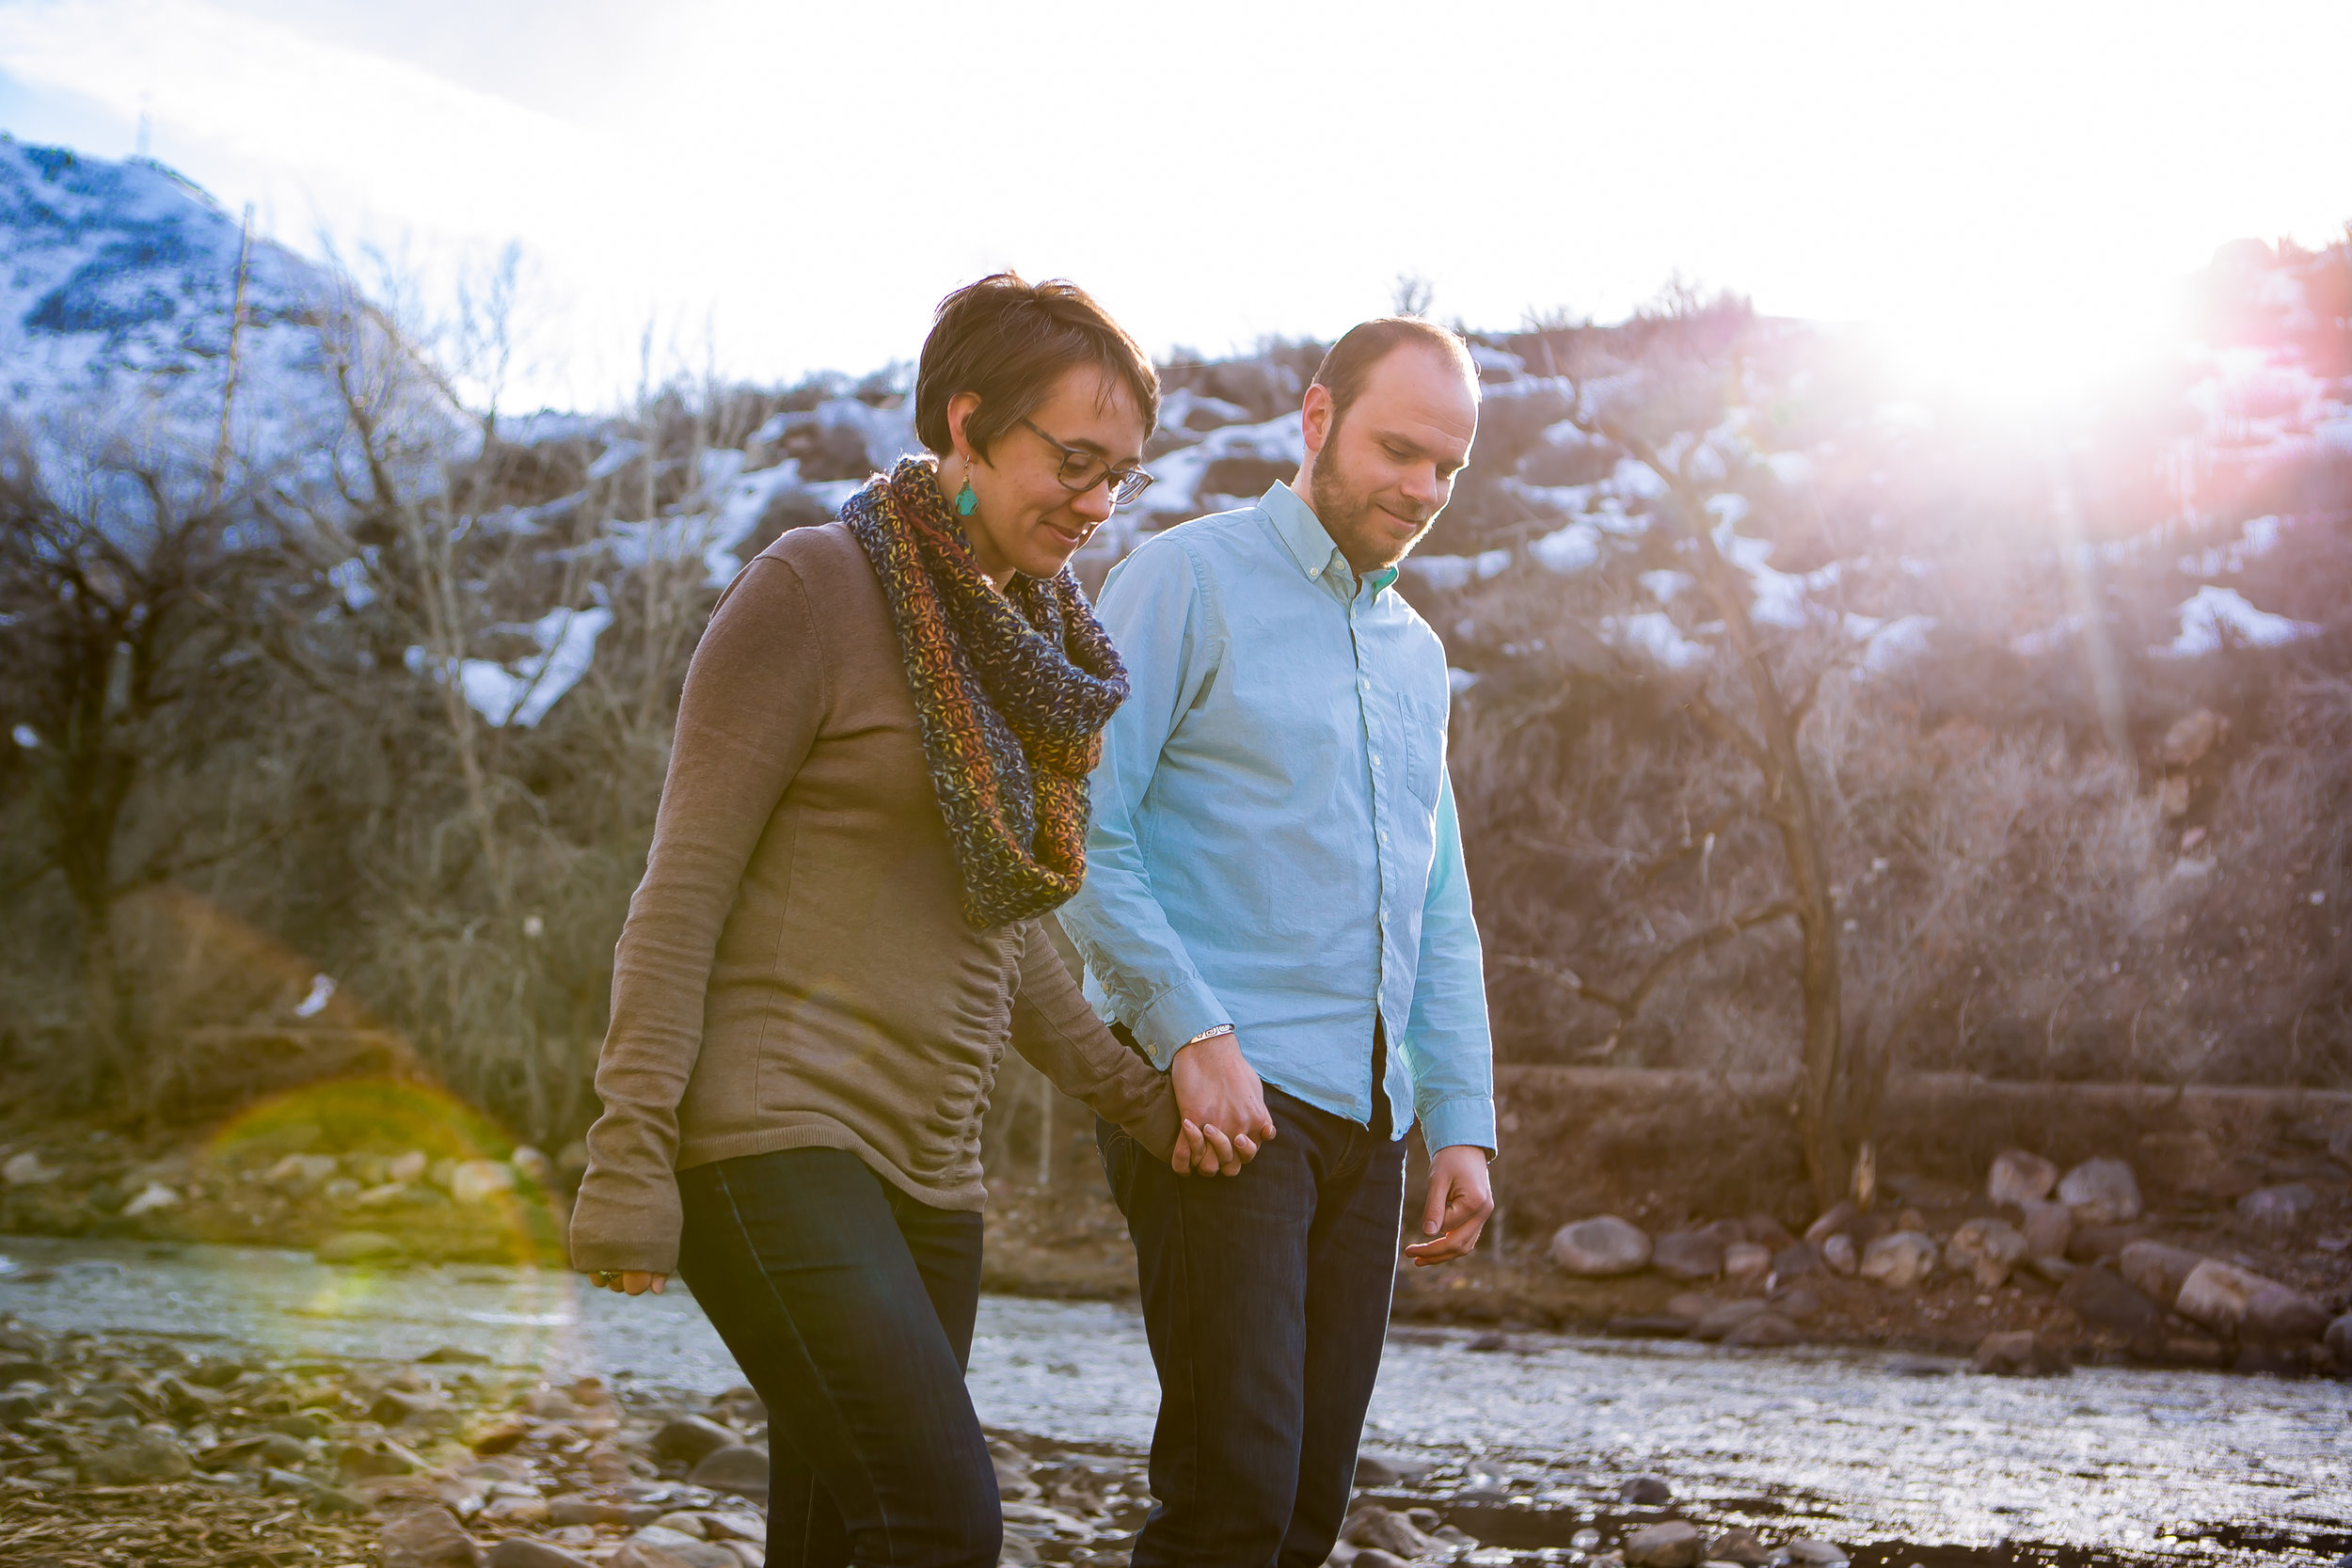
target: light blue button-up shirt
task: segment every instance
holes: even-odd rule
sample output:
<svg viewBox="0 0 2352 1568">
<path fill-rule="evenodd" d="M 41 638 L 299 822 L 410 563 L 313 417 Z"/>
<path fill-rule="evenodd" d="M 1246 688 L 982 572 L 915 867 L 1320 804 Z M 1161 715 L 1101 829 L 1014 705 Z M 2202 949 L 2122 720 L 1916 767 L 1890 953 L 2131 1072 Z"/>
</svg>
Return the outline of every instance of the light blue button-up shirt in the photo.
<svg viewBox="0 0 2352 1568">
<path fill-rule="evenodd" d="M 1185 1042 L 1220 1023 L 1234 1025 L 1243 1053 L 1265 1082 L 1332 1113 L 1370 1125 L 1375 1011 L 1391 1043 L 1385 1085 L 1400 1138 L 1417 1116 L 1428 1147 L 1496 1147 L 1490 1037 L 1481 960 L 1444 752 L 1450 691 L 1440 640 L 1394 590 L 1394 568 L 1359 579 L 1308 505 L 1279 482 L 1251 508 L 1197 518 L 1149 539 L 1109 575 L 1098 611 L 1129 667 L 1132 693 L 1109 725 L 1092 784 L 1086 884 L 1059 918 L 1086 961 L 1088 997 L 1101 1014 L 1123 1022 L 1163 1070 Z"/>
</svg>

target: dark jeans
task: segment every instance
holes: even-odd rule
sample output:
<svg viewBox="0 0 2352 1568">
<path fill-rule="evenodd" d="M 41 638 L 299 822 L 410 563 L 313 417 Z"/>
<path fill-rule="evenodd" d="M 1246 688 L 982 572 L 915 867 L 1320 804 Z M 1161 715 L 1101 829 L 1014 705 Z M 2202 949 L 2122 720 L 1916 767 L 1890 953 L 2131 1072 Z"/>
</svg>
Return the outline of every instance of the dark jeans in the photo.
<svg viewBox="0 0 2352 1568">
<path fill-rule="evenodd" d="M 1313 1568 L 1326 1560 L 1345 1515 L 1362 1425 L 1383 1347 L 1398 1256 L 1403 1175 L 1403 1146 L 1269 1086 L 1265 1098 L 1279 1132 L 1236 1177 L 1179 1177 L 1114 1125 L 1097 1122 L 1105 1170 L 1135 1243 L 1147 1333 L 1163 1391 L 1149 1471 L 1156 1502 L 1135 1546 L 1133 1568 Z"/>
<path fill-rule="evenodd" d="M 928 1208 L 885 1182 L 850 1152 L 801 1148 L 724 1160 L 679 1171 L 684 1224 L 679 1272 L 769 1410 L 771 1468 L 766 1561 L 777 1568 L 844 1568 L 851 1562 L 906 1568 L 993 1568 L 999 1557 L 1002 1521 L 994 1468 L 964 1381 L 981 1277 L 981 1214 Z"/>
</svg>

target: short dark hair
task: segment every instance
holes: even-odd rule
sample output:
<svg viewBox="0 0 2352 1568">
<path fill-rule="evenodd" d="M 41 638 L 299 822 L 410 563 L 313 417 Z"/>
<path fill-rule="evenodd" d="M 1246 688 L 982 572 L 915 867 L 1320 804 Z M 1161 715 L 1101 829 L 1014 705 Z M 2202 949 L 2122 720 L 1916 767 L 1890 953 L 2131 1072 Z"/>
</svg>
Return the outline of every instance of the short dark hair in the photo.
<svg viewBox="0 0 2352 1568">
<path fill-rule="evenodd" d="M 1397 348 L 1414 343 L 1450 357 L 1475 388 L 1478 381 L 1477 367 L 1462 339 L 1452 331 L 1417 316 L 1391 316 L 1366 321 L 1349 329 L 1327 352 L 1311 383 L 1327 387 L 1332 398 L 1334 427 L 1361 391 L 1373 369 Z"/>
<path fill-rule="evenodd" d="M 941 301 L 919 357 L 914 393 L 916 435 L 927 450 L 944 456 L 952 449 L 946 406 L 958 393 L 975 392 L 981 402 L 964 429 L 967 441 L 985 457 L 995 439 L 1043 404 L 1055 381 L 1073 366 L 1092 364 L 1122 379 L 1135 396 L 1148 436 L 1156 427 L 1160 383 L 1147 353 L 1083 289 L 1062 278 L 1030 284 L 1012 272 L 1001 272 L 957 290 Z"/>
</svg>

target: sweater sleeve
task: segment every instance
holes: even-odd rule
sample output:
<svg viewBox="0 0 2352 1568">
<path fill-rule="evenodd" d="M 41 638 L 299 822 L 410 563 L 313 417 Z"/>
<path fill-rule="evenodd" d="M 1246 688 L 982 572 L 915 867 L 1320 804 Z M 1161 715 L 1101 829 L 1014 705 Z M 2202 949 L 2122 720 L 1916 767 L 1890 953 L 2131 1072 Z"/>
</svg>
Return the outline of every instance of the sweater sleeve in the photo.
<svg viewBox="0 0 2352 1568">
<path fill-rule="evenodd" d="M 1174 1147 L 1180 1125 L 1175 1099 L 1166 1075 L 1113 1037 L 1089 1006 L 1041 922 L 1031 921 L 1026 927 L 1011 1019 L 1012 1046 L 1064 1093 L 1084 1102 L 1104 1118 L 1123 1128 L 1158 1159 L 1167 1159 Z"/>
<path fill-rule="evenodd" d="M 579 1270 L 675 1271 L 682 1218 L 674 1169 L 678 1141 L 677 1109 L 701 1050 L 706 996 L 718 942 L 748 862 L 821 726 L 833 694 L 820 633 L 803 578 L 788 561 L 764 556 L 750 562 L 723 596 L 690 664 L 645 873 L 634 895 L 616 950 L 611 1020 L 594 1080 L 603 1111 L 586 1136 L 590 1161 L 572 1214 L 568 1251 Z"/>
</svg>

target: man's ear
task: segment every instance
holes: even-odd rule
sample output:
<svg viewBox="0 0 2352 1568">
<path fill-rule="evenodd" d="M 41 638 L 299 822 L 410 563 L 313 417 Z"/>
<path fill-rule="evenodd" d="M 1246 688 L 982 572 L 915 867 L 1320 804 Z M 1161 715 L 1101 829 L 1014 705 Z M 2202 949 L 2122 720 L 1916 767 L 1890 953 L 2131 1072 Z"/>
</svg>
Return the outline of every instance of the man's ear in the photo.
<svg viewBox="0 0 2352 1568">
<path fill-rule="evenodd" d="M 1327 440 L 1331 430 L 1333 411 L 1332 396 L 1328 388 L 1319 383 L 1308 387 L 1302 404 L 1302 431 L 1307 451 L 1311 455 L 1319 453 Z"/>
</svg>

